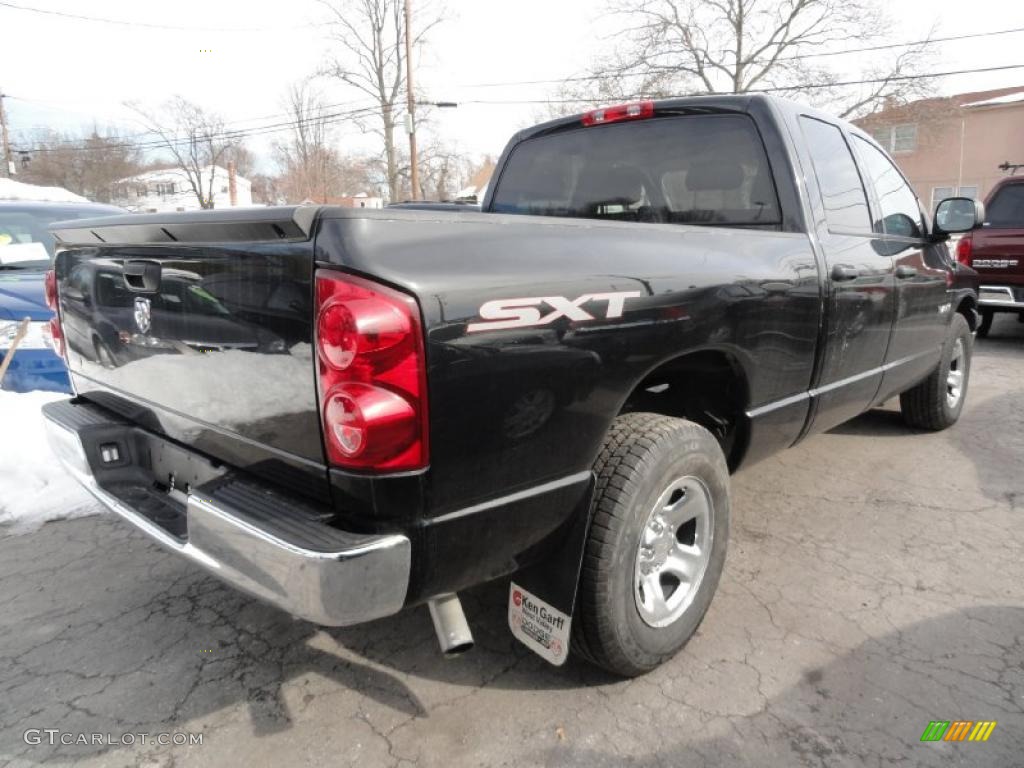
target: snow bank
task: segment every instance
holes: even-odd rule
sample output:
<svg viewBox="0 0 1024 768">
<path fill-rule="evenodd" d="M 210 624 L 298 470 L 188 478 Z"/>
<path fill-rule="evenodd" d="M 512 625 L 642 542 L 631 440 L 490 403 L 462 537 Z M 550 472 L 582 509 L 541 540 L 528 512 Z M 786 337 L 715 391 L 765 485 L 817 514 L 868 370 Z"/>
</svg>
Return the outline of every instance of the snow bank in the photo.
<svg viewBox="0 0 1024 768">
<path fill-rule="evenodd" d="M 236 349 L 208 355 L 161 355 L 133 362 L 119 369 L 107 370 L 86 361 L 82 370 L 117 387 L 122 387 L 157 403 L 170 403 L 196 419 L 234 429 L 285 414 L 305 412 L 316 408 L 312 345 L 301 343 L 290 348 L 290 354 L 258 355 Z M 40 392 L 16 393 L 0 390 L 0 534 L 32 530 L 48 520 L 92 514 L 103 508 L 67 474 L 52 455 L 46 439 L 40 409 L 42 404 L 68 395 Z M 187 363 L 187 386 L 182 384 L 183 363 Z M 196 434 L 203 429 L 201 424 L 195 425 Z"/>
<path fill-rule="evenodd" d="M 0 178 L 0 200 L 42 201 L 53 202 L 63 202 L 68 203 L 89 202 L 86 198 L 59 187 L 46 187 L 28 184 L 5 178 Z"/>
<path fill-rule="evenodd" d="M 53 455 L 45 436 L 41 406 L 47 402 L 68 397 L 64 394 L 41 392 L 16 393 L 0 390 L 0 534 L 23 533 L 36 529 L 46 521 L 98 513 L 103 509 L 79 484 L 68 475 Z"/>
</svg>

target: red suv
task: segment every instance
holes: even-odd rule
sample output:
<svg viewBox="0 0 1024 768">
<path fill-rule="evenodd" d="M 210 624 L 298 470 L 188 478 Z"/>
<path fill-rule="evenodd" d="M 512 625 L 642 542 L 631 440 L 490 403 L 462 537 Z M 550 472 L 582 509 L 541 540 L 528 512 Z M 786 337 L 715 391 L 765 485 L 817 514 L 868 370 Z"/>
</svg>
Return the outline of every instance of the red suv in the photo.
<svg viewBox="0 0 1024 768">
<path fill-rule="evenodd" d="M 1024 176 L 1011 176 L 1000 181 L 993 187 L 985 201 L 986 217 L 983 227 L 966 234 L 957 244 L 957 257 L 960 262 L 975 269 L 979 274 L 979 307 L 982 319 L 977 331 L 979 336 L 987 335 L 995 312 L 1015 312 L 1024 323 Z"/>
</svg>

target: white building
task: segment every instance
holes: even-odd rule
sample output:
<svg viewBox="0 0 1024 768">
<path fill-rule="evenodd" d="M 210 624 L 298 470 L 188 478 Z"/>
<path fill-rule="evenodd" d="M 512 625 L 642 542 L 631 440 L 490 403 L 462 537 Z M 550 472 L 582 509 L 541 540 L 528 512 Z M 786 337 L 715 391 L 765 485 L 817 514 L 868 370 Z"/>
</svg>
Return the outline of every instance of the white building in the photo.
<svg viewBox="0 0 1024 768">
<path fill-rule="evenodd" d="M 115 185 L 115 203 L 133 212 L 161 212 L 197 210 L 201 207 L 185 172 L 177 168 L 150 171 L 120 180 Z M 234 199 L 232 199 L 228 169 L 218 166 L 206 166 L 202 172 L 202 191 L 205 196 L 208 192 L 212 173 L 213 181 L 213 200 L 215 209 L 252 206 L 251 182 L 243 177 L 236 174 Z"/>
</svg>

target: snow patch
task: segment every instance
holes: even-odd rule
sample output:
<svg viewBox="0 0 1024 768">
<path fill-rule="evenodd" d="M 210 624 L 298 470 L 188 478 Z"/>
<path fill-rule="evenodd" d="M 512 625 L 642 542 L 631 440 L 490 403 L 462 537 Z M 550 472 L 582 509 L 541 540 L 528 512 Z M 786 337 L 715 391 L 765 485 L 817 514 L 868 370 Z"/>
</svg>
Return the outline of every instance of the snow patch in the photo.
<svg viewBox="0 0 1024 768">
<path fill-rule="evenodd" d="M 86 198 L 59 187 L 46 187 L 28 184 L 5 178 L 0 178 L 0 200 L 38 201 L 74 203 L 83 202 L 89 202 Z"/>
<path fill-rule="evenodd" d="M 100 513 L 102 509 L 98 502 L 69 475 L 53 454 L 46 438 L 41 408 L 45 403 L 66 398 L 65 394 L 35 391 L 19 393 L 0 390 L 0 533 L 25 533 L 36 529 L 47 521 Z"/>
</svg>

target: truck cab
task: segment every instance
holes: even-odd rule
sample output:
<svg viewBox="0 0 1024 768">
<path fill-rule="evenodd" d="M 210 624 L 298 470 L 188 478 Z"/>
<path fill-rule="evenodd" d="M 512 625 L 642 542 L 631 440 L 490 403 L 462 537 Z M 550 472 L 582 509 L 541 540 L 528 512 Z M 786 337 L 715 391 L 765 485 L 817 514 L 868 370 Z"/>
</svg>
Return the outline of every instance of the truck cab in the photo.
<svg viewBox="0 0 1024 768">
<path fill-rule="evenodd" d="M 963 263 L 979 272 L 979 307 L 981 318 L 977 331 L 979 336 L 987 336 L 996 313 L 1014 313 L 1024 322 L 1024 176 L 1010 176 L 998 182 L 985 199 L 985 220 L 981 228 L 961 238 L 957 246 L 957 258 Z"/>
</svg>

